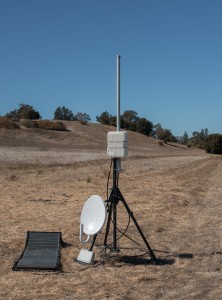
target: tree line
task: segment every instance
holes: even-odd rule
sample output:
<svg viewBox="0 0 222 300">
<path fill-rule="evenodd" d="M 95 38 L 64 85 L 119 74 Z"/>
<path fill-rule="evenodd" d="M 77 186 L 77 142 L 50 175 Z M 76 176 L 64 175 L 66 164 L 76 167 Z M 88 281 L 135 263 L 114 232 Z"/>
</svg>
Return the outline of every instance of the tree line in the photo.
<svg viewBox="0 0 222 300">
<path fill-rule="evenodd" d="M 54 112 L 54 120 L 59 120 L 78 121 L 84 125 L 91 121 L 91 120 L 90 116 L 86 113 L 78 112 L 78 113 L 74 115 L 72 111 L 64 106 L 58 106 Z M 39 112 L 32 107 L 31 105 L 25 104 L 20 104 L 18 109 L 13 110 L 6 114 L 5 116 L 11 118 L 15 120 L 25 119 L 32 120 L 38 120 L 42 118 Z"/>
<path fill-rule="evenodd" d="M 120 126 L 122 129 L 134 131 L 144 135 L 153 137 L 157 139 L 161 140 L 165 143 L 173 142 L 180 143 L 189 147 L 195 147 L 203 149 L 208 153 L 222 154 L 222 134 L 209 134 L 207 128 L 201 130 L 200 132 L 196 131 L 193 132 L 190 138 L 185 130 L 183 136 L 175 137 L 169 129 L 163 128 L 160 123 L 154 124 L 149 120 L 143 117 L 142 118 L 138 116 L 138 113 L 132 110 L 126 110 L 120 117 Z M 68 121 L 78 121 L 84 125 L 91 121 L 90 116 L 86 113 L 79 112 L 75 114 L 71 110 L 64 106 L 60 106 L 55 109 L 54 114 L 53 120 Z M 30 105 L 26 104 L 20 104 L 18 109 L 13 110 L 6 114 L 5 117 L 10 118 L 14 120 L 26 119 L 27 120 L 39 120 L 42 118 L 39 112 Z M 97 122 L 101 124 L 106 125 L 116 126 L 116 116 L 111 115 L 109 112 L 105 111 L 96 117 Z M 58 124 L 60 130 L 62 129 L 61 124 Z"/>
<path fill-rule="evenodd" d="M 148 119 L 139 117 L 137 112 L 136 112 L 132 110 L 126 110 L 120 117 L 120 128 L 127 130 L 135 131 L 139 133 L 159 139 L 163 140 L 165 143 L 170 142 L 177 142 L 177 141 L 176 137 L 172 134 L 171 130 L 162 128 L 162 125 L 159 123 L 155 125 L 149 120 Z M 101 114 L 101 115 L 96 117 L 97 122 L 105 125 L 109 125 L 116 126 L 116 116 L 112 116 L 111 114 L 106 111 Z"/>
<path fill-rule="evenodd" d="M 209 132 L 207 128 L 203 129 L 202 128 L 200 132 L 196 131 L 193 132 L 191 137 L 189 139 L 189 137 L 186 131 L 185 132 L 183 136 L 177 141 L 181 143 L 182 144 L 186 145 L 189 147 L 194 147 L 199 148 L 204 150 L 208 153 L 215 154 L 222 154 L 222 135 L 217 133 L 218 134 L 209 134 Z"/>
<path fill-rule="evenodd" d="M 134 131 L 145 135 L 154 137 L 162 140 L 167 143 L 168 142 L 177 142 L 176 138 L 169 129 L 164 129 L 159 123 L 155 125 L 147 119 L 143 117 L 139 117 L 137 112 L 130 110 L 126 110 L 120 117 L 120 127 L 124 129 Z M 60 106 L 55 109 L 54 114 L 53 120 L 68 121 L 78 121 L 82 124 L 86 125 L 87 123 L 91 121 L 91 117 L 87 113 L 79 112 L 75 114 L 71 110 L 64 106 Z M 15 120 L 25 119 L 30 120 L 38 120 L 42 118 L 39 112 L 30 105 L 21 103 L 18 109 L 13 110 L 6 114 L 6 117 L 9 117 Z M 97 122 L 101 124 L 108 125 L 116 126 L 116 117 L 105 111 L 100 115 L 96 117 Z"/>
</svg>

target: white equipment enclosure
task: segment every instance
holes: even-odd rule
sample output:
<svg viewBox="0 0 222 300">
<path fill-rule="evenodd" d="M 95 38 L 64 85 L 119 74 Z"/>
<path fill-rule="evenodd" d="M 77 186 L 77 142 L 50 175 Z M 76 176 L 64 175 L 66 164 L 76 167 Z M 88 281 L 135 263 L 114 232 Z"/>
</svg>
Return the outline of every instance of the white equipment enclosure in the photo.
<svg viewBox="0 0 222 300">
<path fill-rule="evenodd" d="M 112 158 L 120 158 L 127 157 L 128 153 L 128 132 L 126 131 L 122 131 L 114 132 L 116 131 L 112 131 L 107 133 L 107 144 L 108 142 L 107 149 L 107 155 Z"/>
</svg>

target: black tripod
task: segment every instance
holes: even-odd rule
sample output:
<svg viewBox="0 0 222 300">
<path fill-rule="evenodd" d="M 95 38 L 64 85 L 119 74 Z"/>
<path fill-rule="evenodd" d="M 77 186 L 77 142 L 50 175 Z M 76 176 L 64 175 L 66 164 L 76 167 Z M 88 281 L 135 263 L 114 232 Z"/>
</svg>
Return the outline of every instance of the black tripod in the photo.
<svg viewBox="0 0 222 300">
<path fill-rule="evenodd" d="M 126 202 L 119 188 L 118 188 L 117 167 L 117 158 L 113 158 L 113 184 L 111 192 L 108 201 L 107 199 L 108 213 L 108 217 L 105 236 L 104 242 L 104 246 L 107 247 L 107 241 L 110 228 L 111 218 L 113 221 L 113 241 L 111 250 L 115 252 L 119 251 L 117 247 L 117 206 L 119 201 L 121 201 L 125 207 L 129 215 L 132 219 L 144 242 L 150 254 L 150 256 L 153 260 L 157 260 L 146 238 L 143 233 L 132 212 Z"/>
</svg>

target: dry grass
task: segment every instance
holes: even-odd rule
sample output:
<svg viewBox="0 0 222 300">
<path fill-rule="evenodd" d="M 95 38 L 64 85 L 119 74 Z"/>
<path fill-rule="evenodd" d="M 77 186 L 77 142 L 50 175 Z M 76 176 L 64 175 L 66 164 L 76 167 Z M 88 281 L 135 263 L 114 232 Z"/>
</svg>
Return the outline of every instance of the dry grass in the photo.
<svg viewBox="0 0 222 300">
<path fill-rule="evenodd" d="M 40 129 L 49 130 L 62 131 L 66 131 L 66 127 L 64 126 L 63 122 L 58 121 L 42 120 L 37 120 L 39 121 L 35 121 L 35 126 Z"/>
<path fill-rule="evenodd" d="M 62 123 L 64 122 L 59 121 L 43 120 L 37 120 L 37 121 L 25 119 L 21 119 L 20 122 L 21 126 L 22 126 L 25 128 L 38 128 L 44 130 L 49 130 L 62 131 L 66 131 L 66 126 Z"/>
<path fill-rule="evenodd" d="M 142 245 L 140 247 L 124 237 L 117 242 L 121 249 L 118 259 L 106 261 L 93 267 L 87 268 L 74 262 L 82 246 L 79 241 L 79 220 L 81 209 L 88 196 L 98 194 L 106 199 L 106 185 L 109 160 L 103 156 L 102 151 L 87 160 L 71 160 L 67 163 L 59 157 L 78 150 L 84 156 L 86 147 L 96 150 L 93 137 L 90 142 L 85 136 L 102 129 L 96 126 L 81 126 L 76 123 L 68 137 L 57 135 L 63 142 L 63 148 L 57 146 L 52 132 L 50 138 L 42 137 L 48 147 L 35 154 L 57 151 L 58 155 L 53 164 L 49 158 L 46 163 L 43 157 L 38 163 L 30 164 L 31 148 L 24 147 L 27 132 L 22 133 L 23 145 L 13 146 L 8 134 L 9 147 L 7 147 L 6 133 L 1 132 L 0 140 L 5 141 L 4 147 L 0 147 L 0 161 L 4 160 L 5 150 L 17 149 L 18 158 L 10 161 L 9 154 L 7 163 L 3 164 L 0 173 L 1 195 L 0 194 L 1 210 L 0 253 L 1 257 L 0 282 L 0 299 L 126 299 L 220 299 L 222 294 L 221 281 L 222 246 L 221 197 L 222 158 L 205 154 L 201 151 L 192 149 L 171 147 L 170 145 L 159 146 L 156 141 L 144 139 L 141 135 L 131 134 L 131 158 L 123 162 L 123 172 L 120 179 L 120 189 L 147 237 L 158 258 L 157 265 L 151 264 L 148 256 L 139 256 L 145 252 L 137 248 L 145 247 L 131 222 L 127 233 Z M 22 272 L 12 272 L 11 267 L 24 248 L 25 237 L 28 230 L 45 231 L 62 231 L 63 239 L 70 246 L 62 249 L 61 257 L 62 271 L 58 273 Z M 118 204 L 118 225 L 122 231 L 127 226 L 128 217 L 121 203 Z M 102 262 L 102 258 L 98 255 L 104 236 L 104 230 L 99 236 L 95 250 L 95 262 Z M 78 146 L 69 144 L 70 138 L 79 140 Z M 98 137 L 99 148 L 104 147 L 102 139 Z M 36 131 L 36 137 L 41 145 L 40 135 Z M 108 127 L 102 133 L 105 137 Z M 27 157 L 21 160 L 22 153 Z M 14 151 L 10 157 L 14 158 Z M 35 143 L 35 148 L 40 146 Z"/>
<path fill-rule="evenodd" d="M 11 118 L 5 117 L 0 117 L 0 129 L 7 129 L 12 130 L 19 129 L 19 127 Z"/>
</svg>

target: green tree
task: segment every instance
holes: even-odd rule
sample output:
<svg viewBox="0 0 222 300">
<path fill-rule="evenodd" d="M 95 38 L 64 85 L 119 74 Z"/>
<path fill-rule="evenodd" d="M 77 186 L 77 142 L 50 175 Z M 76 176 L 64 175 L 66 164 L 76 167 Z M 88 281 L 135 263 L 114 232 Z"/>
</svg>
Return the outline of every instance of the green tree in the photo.
<svg viewBox="0 0 222 300">
<path fill-rule="evenodd" d="M 160 123 L 156 123 L 158 124 L 153 125 L 152 131 L 151 131 L 150 135 L 155 138 L 158 138 L 157 135 L 158 130 L 161 130 L 162 129 L 162 125 Z"/>
<path fill-rule="evenodd" d="M 181 144 L 187 145 L 189 140 L 189 137 L 187 132 L 185 131 L 181 139 Z"/>
<path fill-rule="evenodd" d="M 101 114 L 101 115 L 96 117 L 97 122 L 98 122 L 104 125 L 109 125 L 117 127 L 116 126 L 117 119 L 116 121 L 117 117 L 110 114 L 106 111 Z M 124 128 L 123 123 L 123 119 L 121 115 L 120 118 L 120 127 L 123 128 Z"/>
<path fill-rule="evenodd" d="M 191 145 L 191 146 L 203 149 L 205 148 L 206 141 L 208 137 L 208 130 L 206 127 L 205 129 L 201 129 L 201 131 L 200 132 L 196 131 L 193 132 L 192 136 L 189 141 L 189 145 Z"/>
<path fill-rule="evenodd" d="M 117 117 L 115 116 L 111 116 L 109 125 L 116 127 L 117 119 Z M 120 127 L 123 128 L 121 124 L 120 123 Z M 121 118 L 120 121 L 121 123 Z"/>
<path fill-rule="evenodd" d="M 19 120 L 17 119 L 19 119 L 18 110 L 19 109 L 14 109 L 16 110 L 11 111 L 4 116 L 11 118 Z"/>
<path fill-rule="evenodd" d="M 96 118 L 97 122 L 98 122 L 105 125 L 110 125 L 110 121 L 112 117 L 112 115 L 110 114 L 106 111 L 104 112 L 99 116 L 96 116 Z"/>
<path fill-rule="evenodd" d="M 136 122 L 136 131 L 139 133 L 146 135 L 150 135 L 151 131 L 152 133 L 153 126 L 152 122 L 151 122 L 145 118 L 138 118 L 138 120 Z"/>
<path fill-rule="evenodd" d="M 54 115 L 54 120 L 64 120 L 71 121 L 75 119 L 72 111 L 64 106 L 60 106 L 55 110 Z"/>
<path fill-rule="evenodd" d="M 19 104 L 19 109 L 16 109 L 6 114 L 7 117 L 9 117 L 17 119 L 31 119 L 29 120 L 37 119 L 41 119 L 41 117 L 38 111 L 37 111 L 31 106 L 27 104 Z"/>
<path fill-rule="evenodd" d="M 124 112 L 121 117 L 123 123 L 123 127 L 126 129 L 134 131 L 136 131 L 137 126 L 136 124 L 139 118 L 138 115 L 138 113 L 132 110 L 128 110 L 124 111 Z"/>
<path fill-rule="evenodd" d="M 130 130 L 138 132 L 142 134 L 148 135 L 152 132 L 153 126 L 152 122 L 151 122 L 145 118 L 140 118 L 136 112 L 132 110 L 127 110 L 123 112 L 123 113 L 120 117 L 120 128 L 128 130 Z M 102 124 L 114 126 L 116 127 L 116 116 L 113 116 L 106 111 L 101 114 L 101 115 L 96 117 L 97 121 L 98 122 Z"/>
<path fill-rule="evenodd" d="M 177 141 L 176 137 L 172 134 L 171 130 L 162 128 L 162 125 L 159 123 L 155 125 L 154 128 L 155 131 L 151 133 L 155 135 L 153 136 L 158 139 L 163 140 L 165 143 L 170 142 L 177 142 Z"/>
<path fill-rule="evenodd" d="M 204 138 L 207 139 L 208 137 L 209 132 L 207 128 L 205 128 L 204 131 Z"/>
<path fill-rule="evenodd" d="M 87 125 L 91 120 L 90 116 L 86 113 L 83 113 L 79 112 L 75 115 L 75 119 L 76 119 L 81 123 L 79 124 L 86 125 Z"/>
<path fill-rule="evenodd" d="M 216 154 L 222 154 L 222 135 L 220 134 L 209 134 L 205 144 L 204 149 L 205 149 L 207 153 Z"/>
</svg>

